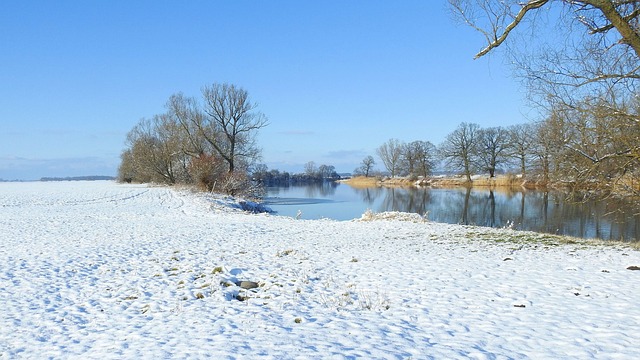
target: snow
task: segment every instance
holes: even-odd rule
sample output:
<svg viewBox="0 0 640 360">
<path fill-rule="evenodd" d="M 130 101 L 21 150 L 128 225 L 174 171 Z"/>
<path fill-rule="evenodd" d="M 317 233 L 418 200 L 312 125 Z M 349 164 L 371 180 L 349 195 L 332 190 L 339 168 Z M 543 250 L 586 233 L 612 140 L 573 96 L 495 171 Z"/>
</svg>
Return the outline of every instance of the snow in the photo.
<svg viewBox="0 0 640 360">
<path fill-rule="evenodd" d="M 636 300 L 640 285 L 640 272 L 626 269 L 640 263 L 639 252 L 621 244 L 601 245 L 577 241 L 564 244 L 559 237 L 524 232 L 433 223 L 408 214 L 366 214 L 354 221 L 302 220 L 240 211 L 229 199 L 167 188 L 99 182 L 0 183 L 0 358 L 267 358 L 379 358 L 383 359 L 474 358 L 479 359 L 638 358 L 640 354 L 640 303 Z M 260 287 L 248 291 L 237 285 L 242 281 L 255 281 Z"/>
</svg>

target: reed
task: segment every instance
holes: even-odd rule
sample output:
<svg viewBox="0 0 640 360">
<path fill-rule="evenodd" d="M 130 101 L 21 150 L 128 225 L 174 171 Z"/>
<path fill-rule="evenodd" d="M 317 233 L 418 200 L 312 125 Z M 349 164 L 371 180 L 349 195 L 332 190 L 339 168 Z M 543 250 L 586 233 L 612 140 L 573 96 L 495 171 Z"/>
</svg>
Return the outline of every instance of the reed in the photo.
<svg viewBox="0 0 640 360">
<path fill-rule="evenodd" d="M 356 188 L 362 188 L 375 187 L 379 186 L 380 179 L 373 177 L 357 176 L 348 179 L 340 180 L 341 183 L 344 183 Z"/>
</svg>

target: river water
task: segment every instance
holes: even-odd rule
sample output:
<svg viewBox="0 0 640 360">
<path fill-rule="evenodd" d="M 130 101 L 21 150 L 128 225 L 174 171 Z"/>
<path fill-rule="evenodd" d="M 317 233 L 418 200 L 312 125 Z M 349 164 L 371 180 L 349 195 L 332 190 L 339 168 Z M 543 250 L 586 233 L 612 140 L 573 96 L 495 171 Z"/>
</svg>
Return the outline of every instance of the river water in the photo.
<svg viewBox="0 0 640 360">
<path fill-rule="evenodd" d="M 514 229 L 608 240 L 640 241 L 640 209 L 636 204 L 612 199 L 598 201 L 578 202 L 569 199 L 566 193 L 555 191 L 547 192 L 516 189 L 502 189 L 498 190 L 457 188 L 449 189 L 381 188 L 377 187 L 361 189 L 338 183 L 326 183 L 319 185 L 312 185 L 268 188 L 264 203 L 280 215 L 309 219 L 328 218 L 338 220 L 349 220 L 360 217 L 367 209 L 375 212 L 392 211 L 414 212 L 426 216 L 429 220 L 438 222 L 496 227 L 509 227 Z"/>
</svg>

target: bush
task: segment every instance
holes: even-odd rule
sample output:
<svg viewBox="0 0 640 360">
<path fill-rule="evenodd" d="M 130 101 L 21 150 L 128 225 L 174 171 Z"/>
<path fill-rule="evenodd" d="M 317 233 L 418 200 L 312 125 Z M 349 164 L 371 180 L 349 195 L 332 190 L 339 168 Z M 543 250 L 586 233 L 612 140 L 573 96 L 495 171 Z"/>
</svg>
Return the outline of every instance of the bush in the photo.
<svg viewBox="0 0 640 360">
<path fill-rule="evenodd" d="M 260 197 L 263 187 L 256 185 L 248 176 L 245 172 L 237 171 L 231 173 L 227 172 L 217 178 L 212 189 L 212 191 L 224 193 L 233 196 L 239 196 L 254 199 Z"/>
<path fill-rule="evenodd" d="M 211 192 L 216 185 L 216 180 L 221 177 L 222 177 L 225 172 L 223 162 L 218 158 L 211 155 L 201 154 L 199 157 L 192 159 L 188 168 L 188 171 L 195 184 L 199 189 Z"/>
</svg>

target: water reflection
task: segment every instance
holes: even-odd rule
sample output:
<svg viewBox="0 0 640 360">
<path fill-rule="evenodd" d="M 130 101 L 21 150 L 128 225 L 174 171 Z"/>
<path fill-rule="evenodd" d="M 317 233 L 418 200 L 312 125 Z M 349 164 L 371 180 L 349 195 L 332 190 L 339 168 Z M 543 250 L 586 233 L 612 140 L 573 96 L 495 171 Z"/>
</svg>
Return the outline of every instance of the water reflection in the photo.
<svg viewBox="0 0 640 360">
<path fill-rule="evenodd" d="M 334 182 L 322 182 L 324 183 L 319 183 L 300 186 L 278 187 L 271 187 L 267 188 L 268 197 L 277 197 L 284 193 L 288 193 L 292 190 L 302 190 L 306 198 L 326 198 L 334 196 L 337 188 L 341 184 Z"/>
<path fill-rule="evenodd" d="M 371 205 L 374 204 L 376 199 L 381 196 L 381 195 L 384 191 L 384 189 L 383 188 L 375 187 L 370 187 L 372 188 L 356 189 L 352 189 L 361 196 L 360 197 L 364 203 Z"/>
<path fill-rule="evenodd" d="M 333 183 L 326 183 L 321 185 L 268 189 L 267 204 L 283 215 L 294 216 L 298 210 L 303 210 L 306 219 L 324 217 L 342 220 L 357 218 L 368 209 L 378 212 L 389 211 L 411 212 L 426 215 L 431 220 L 439 222 L 496 227 L 512 227 L 517 229 L 568 235 L 579 237 L 624 240 L 640 240 L 640 211 L 637 205 L 625 201 L 612 199 L 601 201 L 579 202 L 568 200 L 566 194 L 561 192 L 524 191 L 520 189 L 502 189 L 498 190 L 457 188 L 451 189 L 357 188 Z M 290 202 L 288 207 L 284 199 L 305 199 L 304 204 L 300 202 Z"/>
</svg>

